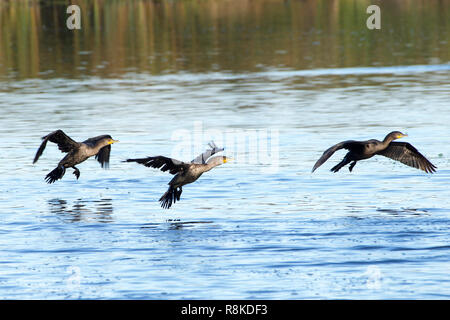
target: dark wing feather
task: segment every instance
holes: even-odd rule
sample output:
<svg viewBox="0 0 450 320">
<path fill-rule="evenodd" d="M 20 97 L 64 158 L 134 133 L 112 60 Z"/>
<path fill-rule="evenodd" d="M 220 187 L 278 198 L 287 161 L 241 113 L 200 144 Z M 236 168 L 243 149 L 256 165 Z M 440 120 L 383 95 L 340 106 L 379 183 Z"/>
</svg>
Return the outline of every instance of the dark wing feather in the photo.
<svg viewBox="0 0 450 320">
<path fill-rule="evenodd" d="M 189 164 L 183 162 L 178 160 L 162 156 L 151 157 L 134 159 L 127 159 L 126 162 L 136 162 L 143 165 L 147 167 L 157 168 L 164 172 L 167 171 L 172 174 L 176 174 L 182 172 L 183 172 L 189 168 Z"/>
<path fill-rule="evenodd" d="M 339 143 L 325 150 L 321 157 L 318 159 L 313 168 L 312 171 L 313 172 L 324 163 L 337 151 L 341 149 L 348 149 L 353 147 L 351 146 L 354 146 L 359 142 L 351 140 L 347 140 Z"/>
<path fill-rule="evenodd" d="M 100 151 L 95 155 L 95 159 L 101 164 L 101 167 L 106 169 L 109 168 L 109 162 L 111 149 L 111 145 L 108 145 L 100 149 Z"/>
<path fill-rule="evenodd" d="M 211 149 L 209 149 L 204 152 L 191 161 L 191 163 L 202 164 L 206 164 L 207 159 L 213 155 L 224 150 L 224 148 L 218 148 L 212 140 L 209 144 L 208 144 Z"/>
<path fill-rule="evenodd" d="M 58 145 L 59 150 L 66 153 L 69 152 L 74 149 L 79 147 L 79 143 L 75 141 L 69 137 L 61 130 L 57 130 L 43 137 L 42 136 L 43 141 L 40 146 L 35 156 L 33 163 L 37 162 L 39 158 L 42 154 L 45 148 L 48 141 L 55 143 Z"/>
<path fill-rule="evenodd" d="M 33 161 L 33 164 L 37 162 L 39 158 L 42 154 L 46 146 L 48 139 L 44 139 L 36 153 L 35 157 Z"/>
<path fill-rule="evenodd" d="M 378 152 L 378 154 L 390 158 L 394 160 L 399 161 L 406 165 L 422 170 L 428 173 L 432 173 L 435 172 L 437 167 L 435 166 L 427 159 L 414 147 L 410 144 L 406 142 L 391 142 L 387 148 L 382 151 Z"/>
</svg>

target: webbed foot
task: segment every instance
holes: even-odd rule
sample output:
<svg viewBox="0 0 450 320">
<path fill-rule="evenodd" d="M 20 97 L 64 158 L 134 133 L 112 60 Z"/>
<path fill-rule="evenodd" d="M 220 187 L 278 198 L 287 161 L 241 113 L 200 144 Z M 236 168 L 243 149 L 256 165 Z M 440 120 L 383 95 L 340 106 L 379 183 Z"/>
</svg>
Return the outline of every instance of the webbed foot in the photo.
<svg viewBox="0 0 450 320">
<path fill-rule="evenodd" d="M 72 167 L 74 170 L 73 174 L 76 176 L 77 180 L 78 180 L 80 176 L 80 172 L 78 168 L 74 167 Z"/>
</svg>

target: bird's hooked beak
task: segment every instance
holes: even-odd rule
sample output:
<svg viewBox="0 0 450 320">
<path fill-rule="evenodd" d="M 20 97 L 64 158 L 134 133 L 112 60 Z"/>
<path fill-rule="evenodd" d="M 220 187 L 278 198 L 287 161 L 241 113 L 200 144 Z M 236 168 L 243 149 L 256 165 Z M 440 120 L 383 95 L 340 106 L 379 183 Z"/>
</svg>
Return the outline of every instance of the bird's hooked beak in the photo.
<svg viewBox="0 0 450 320">
<path fill-rule="evenodd" d="M 401 133 L 397 135 L 397 139 L 399 139 L 403 137 L 407 137 L 409 135 Z"/>
<path fill-rule="evenodd" d="M 223 159 L 223 163 L 226 163 L 234 159 L 231 158 L 229 157 L 224 157 Z"/>
<path fill-rule="evenodd" d="M 108 142 L 108 144 L 112 144 L 117 143 L 120 141 L 118 140 L 110 139 Z"/>
</svg>

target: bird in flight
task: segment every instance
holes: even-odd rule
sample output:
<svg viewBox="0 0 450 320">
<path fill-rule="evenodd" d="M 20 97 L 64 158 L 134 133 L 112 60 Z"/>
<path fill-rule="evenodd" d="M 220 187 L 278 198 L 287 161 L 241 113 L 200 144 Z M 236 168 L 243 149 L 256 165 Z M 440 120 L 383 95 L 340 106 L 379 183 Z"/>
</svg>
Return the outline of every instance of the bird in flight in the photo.
<svg viewBox="0 0 450 320">
<path fill-rule="evenodd" d="M 77 142 L 68 136 L 61 130 L 57 130 L 41 138 L 44 139 L 43 140 L 34 158 L 33 164 L 37 162 L 39 158 L 42 154 L 46 146 L 48 141 L 52 142 L 58 145 L 60 151 L 68 154 L 58 163 L 56 168 L 49 173 L 45 178 L 48 184 L 53 183 L 63 177 L 67 168 L 74 168 L 74 174 L 78 180 L 80 176 L 80 170 L 75 166 L 87 160 L 90 157 L 95 156 L 95 159 L 100 163 L 102 168 L 108 168 L 111 149 L 111 144 L 118 142 L 118 140 L 114 140 L 110 135 L 103 135 L 91 138 L 88 139 L 82 142 Z"/>
<path fill-rule="evenodd" d="M 317 161 L 312 169 L 312 173 L 330 158 L 337 150 L 344 149 L 349 150 L 342 161 L 331 169 L 332 172 L 338 172 L 341 168 L 350 163 L 349 169 L 350 173 L 358 161 L 368 159 L 376 155 L 381 155 L 400 162 L 404 164 L 424 171 L 428 173 L 432 173 L 436 171 L 437 167 L 435 166 L 413 146 L 409 143 L 405 142 L 395 142 L 394 140 L 407 136 L 407 135 L 397 131 L 393 131 L 386 136 L 383 141 L 373 139 L 365 141 L 359 141 L 349 140 L 341 142 L 327 149 Z"/>
<path fill-rule="evenodd" d="M 164 172 L 169 171 L 169 173 L 174 175 L 174 176 L 169 183 L 169 188 L 160 198 L 161 207 L 168 209 L 177 201 L 179 201 L 182 193 L 182 187 L 187 184 L 195 182 L 201 175 L 215 167 L 223 164 L 230 160 L 228 157 L 222 156 L 217 156 L 211 157 L 215 154 L 224 150 L 223 148 L 219 148 L 211 141 L 209 144 L 210 149 L 207 150 L 194 159 L 189 163 L 184 162 L 164 156 L 158 156 L 132 159 L 128 159 L 124 162 L 136 162 L 145 166 L 159 169 Z"/>
</svg>

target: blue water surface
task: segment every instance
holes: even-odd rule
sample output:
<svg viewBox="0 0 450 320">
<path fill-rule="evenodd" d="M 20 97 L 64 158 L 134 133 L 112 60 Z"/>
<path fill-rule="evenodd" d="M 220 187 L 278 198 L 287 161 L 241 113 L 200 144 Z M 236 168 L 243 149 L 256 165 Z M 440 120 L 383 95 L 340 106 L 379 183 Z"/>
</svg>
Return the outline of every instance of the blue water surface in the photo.
<svg viewBox="0 0 450 320">
<path fill-rule="evenodd" d="M 450 299 L 450 192 L 449 187 L 450 89 L 448 64 L 429 65 L 297 71 L 271 68 L 259 73 L 183 73 L 155 76 L 131 73 L 118 78 L 48 79 L 30 79 L 3 83 L 0 92 L 0 299 Z M 351 174 L 346 168 L 335 174 L 328 171 L 345 155 L 342 150 L 311 175 L 311 168 L 325 149 L 342 140 L 381 138 L 394 129 L 410 134 L 407 139 L 439 168 L 433 176 L 382 157 L 359 162 Z M 121 160 L 154 155 L 178 156 L 179 160 L 189 161 L 205 148 L 210 138 L 227 147 L 225 153 L 236 159 L 207 173 L 195 183 L 183 188 L 182 199 L 169 210 L 162 209 L 158 202 L 171 178 L 170 174 Z M 112 146 L 110 170 L 103 170 L 93 158 L 80 165 L 81 177 L 77 181 L 69 170 L 61 181 L 48 186 L 43 179 L 62 157 L 56 146 L 50 143 L 38 163 L 31 164 L 41 136 L 60 128 L 77 141 L 101 134 L 110 134 L 121 142 Z M 272 141 L 266 158 L 262 158 L 260 145 L 252 149 L 252 131 L 261 143 Z M 249 136 L 242 140 L 230 141 L 235 132 Z M 178 148 L 183 141 L 191 146 L 182 152 Z"/>
</svg>

